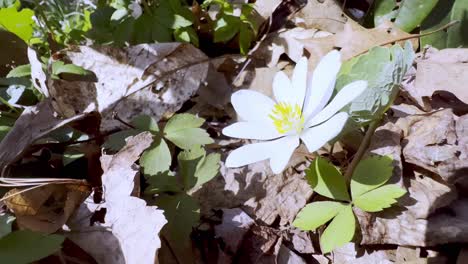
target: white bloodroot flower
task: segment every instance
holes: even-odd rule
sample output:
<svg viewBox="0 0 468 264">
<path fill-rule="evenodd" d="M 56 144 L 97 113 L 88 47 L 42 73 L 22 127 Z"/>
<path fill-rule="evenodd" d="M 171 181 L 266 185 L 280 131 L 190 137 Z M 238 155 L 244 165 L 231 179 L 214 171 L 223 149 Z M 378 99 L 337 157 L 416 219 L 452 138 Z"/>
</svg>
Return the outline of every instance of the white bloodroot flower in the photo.
<svg viewBox="0 0 468 264">
<path fill-rule="evenodd" d="M 135 19 L 137 19 L 142 15 L 143 11 L 141 5 L 140 0 L 134 0 L 133 2 L 129 4 L 128 8 L 132 11 L 131 16 Z"/>
<path fill-rule="evenodd" d="M 226 160 L 226 167 L 238 167 L 268 159 L 273 172 L 277 174 L 282 172 L 287 165 L 294 151 L 300 145 L 300 139 L 304 142 L 309 152 L 313 152 L 317 150 L 339 134 L 343 128 L 348 118 L 348 114 L 344 112 L 336 113 L 361 94 L 367 87 L 367 81 L 355 81 L 342 88 L 328 105 L 326 105 L 333 93 L 337 74 L 341 66 L 340 53 L 336 50 L 327 54 L 319 63 L 311 76 L 308 76 L 307 61 L 305 57 L 301 58 L 295 67 L 291 81 L 284 72 L 279 72 L 274 76 L 273 85 L 274 100 L 258 92 L 250 90 L 240 90 L 234 93 L 231 98 L 232 105 L 242 121 L 233 124 L 223 129 L 223 134 L 227 136 L 244 139 L 267 140 L 266 142 L 256 143 L 243 146 L 231 152 Z"/>
</svg>

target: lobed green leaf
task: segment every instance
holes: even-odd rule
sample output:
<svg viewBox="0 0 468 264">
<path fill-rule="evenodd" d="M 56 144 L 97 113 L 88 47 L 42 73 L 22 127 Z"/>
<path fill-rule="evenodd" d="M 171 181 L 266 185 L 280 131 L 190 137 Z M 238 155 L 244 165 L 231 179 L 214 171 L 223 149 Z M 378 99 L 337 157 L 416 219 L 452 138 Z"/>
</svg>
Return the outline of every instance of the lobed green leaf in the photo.
<svg viewBox="0 0 468 264">
<path fill-rule="evenodd" d="M 292 225 L 302 230 L 311 231 L 328 222 L 347 206 L 343 203 L 331 201 L 320 201 L 308 204 L 303 208 L 301 210 L 296 217 Z"/>
<path fill-rule="evenodd" d="M 389 207 L 393 204 L 396 203 L 396 199 L 402 196 L 407 192 L 403 189 L 396 185 L 390 184 L 392 185 L 386 185 L 363 194 L 354 199 L 353 202 L 356 206 L 365 211 L 370 212 L 377 212 Z"/>
<path fill-rule="evenodd" d="M 392 162 L 393 162 L 392 158 L 388 156 L 374 156 L 361 160 L 354 170 L 353 175 L 351 181 L 351 192 L 353 199 L 360 196 L 365 193 L 370 191 L 383 185 L 389 180 L 392 174 L 393 168 Z"/>
<path fill-rule="evenodd" d="M 317 157 L 312 163 L 309 168 L 306 172 L 306 178 L 308 182 L 311 186 L 313 190 L 323 196 L 334 199 L 338 200 L 349 201 L 350 199 L 347 189 L 345 180 L 343 176 L 336 167 L 321 157 Z"/>
<path fill-rule="evenodd" d="M 349 242 L 353 239 L 356 227 L 356 222 L 354 214 L 351 205 L 345 207 L 336 215 L 332 221 L 327 227 L 320 238 L 320 243 L 323 254 L 328 253 L 336 248 L 340 247 Z"/>
</svg>

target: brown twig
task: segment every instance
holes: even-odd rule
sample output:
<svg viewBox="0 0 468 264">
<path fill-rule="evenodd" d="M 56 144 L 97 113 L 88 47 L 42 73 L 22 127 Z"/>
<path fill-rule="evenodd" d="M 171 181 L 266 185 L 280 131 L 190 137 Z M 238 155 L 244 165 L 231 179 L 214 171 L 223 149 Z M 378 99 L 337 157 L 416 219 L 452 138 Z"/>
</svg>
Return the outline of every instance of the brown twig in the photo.
<svg viewBox="0 0 468 264">
<path fill-rule="evenodd" d="M 352 175 L 356 167 L 359 163 L 364 155 L 370 143 L 372 137 L 375 131 L 379 125 L 381 120 L 382 119 L 378 119 L 376 120 L 371 122 L 367 130 L 363 140 L 360 145 L 358 150 L 354 156 L 353 160 L 352 160 L 347 169 L 344 176 L 348 186 L 351 180 Z"/>
</svg>

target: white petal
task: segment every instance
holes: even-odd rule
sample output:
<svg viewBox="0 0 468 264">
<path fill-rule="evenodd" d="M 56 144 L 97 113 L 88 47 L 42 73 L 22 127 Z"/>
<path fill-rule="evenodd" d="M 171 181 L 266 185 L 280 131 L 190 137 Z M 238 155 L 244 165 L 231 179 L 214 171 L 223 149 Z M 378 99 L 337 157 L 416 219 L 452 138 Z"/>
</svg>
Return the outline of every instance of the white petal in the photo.
<svg viewBox="0 0 468 264">
<path fill-rule="evenodd" d="M 274 77 L 272 87 L 273 85 L 273 91 L 275 98 L 277 102 L 291 102 L 292 98 L 291 93 L 293 89 L 292 84 L 289 78 L 283 71 L 280 71 L 276 73 Z"/>
<path fill-rule="evenodd" d="M 268 159 L 273 155 L 271 154 L 277 151 L 281 151 L 281 149 L 276 149 L 276 145 L 282 145 L 277 142 L 282 142 L 284 138 L 282 138 L 271 141 L 246 145 L 236 149 L 229 154 L 226 160 L 226 167 L 238 167 Z"/>
<path fill-rule="evenodd" d="M 302 108 L 304 101 L 306 91 L 307 83 L 307 78 L 308 62 L 306 57 L 302 57 L 297 63 L 294 70 L 292 77 L 292 81 L 291 79 L 293 89 L 291 93 L 292 94 L 294 95 L 294 99 L 296 104 L 297 104 Z"/>
<path fill-rule="evenodd" d="M 277 131 L 272 122 L 237 122 L 223 129 L 222 133 L 227 136 L 237 138 L 248 139 L 267 140 L 277 138 L 282 135 Z"/>
<path fill-rule="evenodd" d="M 310 127 L 321 123 L 327 120 L 337 112 L 356 98 L 367 88 L 367 81 L 356 81 L 349 84 L 342 88 L 329 104 L 321 111 L 316 115 L 305 122 L 305 127 Z"/>
<path fill-rule="evenodd" d="M 303 57 L 297 63 L 292 76 L 292 80 L 290 80 L 284 72 L 278 72 L 275 76 L 273 82 L 273 91 L 277 102 L 286 102 L 290 103 L 294 105 L 297 104 L 302 108 L 304 101 L 307 83 L 307 58 Z"/>
<path fill-rule="evenodd" d="M 311 78 L 309 78 L 309 81 L 306 94 L 304 103 L 303 114 L 306 118 L 314 115 L 322 109 L 326 104 L 329 100 L 333 92 L 336 80 L 336 76 L 341 66 L 340 54 L 338 51 L 334 50 L 325 55 L 321 60 L 315 69 Z"/>
<path fill-rule="evenodd" d="M 277 144 L 274 151 L 272 151 L 272 156 L 270 159 L 270 165 L 272 170 L 275 174 L 279 174 L 284 170 L 288 163 L 294 151 L 299 145 L 299 137 L 295 135 L 293 136 L 288 136 L 281 139 L 277 141 Z"/>
<path fill-rule="evenodd" d="M 268 116 L 271 112 L 275 103 L 272 99 L 256 91 L 248 90 L 243 89 L 236 92 L 231 96 L 231 102 L 235 110 L 242 120 L 249 121 L 263 121 L 268 122 L 271 120 Z"/>
<path fill-rule="evenodd" d="M 344 126 L 348 118 L 347 113 L 341 112 L 331 118 L 327 121 L 320 125 L 315 127 L 305 129 L 300 137 L 305 144 L 309 152 L 313 152 L 317 150 L 324 145 L 330 140 L 336 137 L 340 133 Z"/>
</svg>

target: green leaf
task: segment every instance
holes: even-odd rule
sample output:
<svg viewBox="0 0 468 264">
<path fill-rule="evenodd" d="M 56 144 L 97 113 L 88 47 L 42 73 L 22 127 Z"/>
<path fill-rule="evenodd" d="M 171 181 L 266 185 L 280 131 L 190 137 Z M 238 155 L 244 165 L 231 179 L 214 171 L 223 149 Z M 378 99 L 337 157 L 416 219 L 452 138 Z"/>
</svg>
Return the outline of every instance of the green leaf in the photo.
<svg viewBox="0 0 468 264">
<path fill-rule="evenodd" d="M 6 235 L 12 232 L 12 224 L 15 219 L 15 217 L 7 214 L 0 214 L 0 239 Z"/>
<path fill-rule="evenodd" d="M 182 152 L 178 154 L 179 173 L 181 177 L 183 184 L 185 190 L 189 190 L 193 186 L 195 185 L 196 179 L 195 174 L 199 163 L 205 158 L 206 152 L 202 147 L 198 146 L 193 148 Z"/>
<path fill-rule="evenodd" d="M 183 42 L 192 43 L 197 47 L 199 46 L 199 41 L 198 36 L 195 30 L 191 27 L 186 27 L 184 28 L 179 28 L 174 31 L 174 36 L 177 41 Z"/>
<path fill-rule="evenodd" d="M 79 147 L 77 146 L 67 146 L 63 154 L 62 161 L 64 166 L 65 166 L 71 163 L 76 160 L 81 158 L 85 156 L 85 154 L 81 152 Z"/>
<path fill-rule="evenodd" d="M 197 180 L 194 186 L 195 187 L 196 187 L 200 186 L 214 178 L 219 172 L 221 155 L 217 153 L 212 153 L 207 156 L 199 163 L 195 176 Z"/>
<path fill-rule="evenodd" d="M 127 16 L 128 12 L 129 11 L 125 8 L 120 8 L 122 9 L 118 9 L 114 11 L 110 19 L 111 20 L 120 20 L 126 16 Z"/>
<path fill-rule="evenodd" d="M 398 15 L 396 16 L 395 25 L 404 31 L 409 32 L 420 26 L 421 22 L 426 18 L 433 9 L 439 0 L 407 0 L 402 2 L 401 6 L 399 9 Z"/>
<path fill-rule="evenodd" d="M 395 45 L 391 48 L 377 47 L 371 49 L 368 53 L 352 59 L 344 63 L 338 75 L 336 86 L 338 91 L 351 82 L 359 80 L 364 80 L 368 82 L 368 87 L 361 95 L 344 108 L 355 122 L 361 125 L 365 125 L 382 115 L 389 107 L 397 95 L 399 90 L 398 86 L 409 68 L 415 56 L 412 50 L 410 42 L 406 42 L 404 51 L 399 45 Z"/>
<path fill-rule="evenodd" d="M 338 214 L 343 208 L 347 207 L 346 205 L 339 202 L 327 201 L 321 201 L 317 202 L 311 203 L 303 207 L 292 224 L 296 227 L 306 231 L 312 231 L 322 225 L 326 223 Z"/>
<path fill-rule="evenodd" d="M 156 138 L 150 147 L 146 150 L 145 150 L 140 158 L 140 164 L 145 177 L 152 177 L 157 174 L 169 170 L 172 160 L 171 154 L 167 144 L 164 139 Z"/>
<path fill-rule="evenodd" d="M 427 17 L 436 5 L 439 0 L 404 0 L 397 4 L 396 0 L 378 0 L 374 2 L 375 9 L 374 10 L 375 15 L 374 18 L 375 25 L 379 25 L 386 20 L 390 20 L 394 19 L 395 25 L 404 31 L 410 32 L 419 26 L 423 20 Z"/>
<path fill-rule="evenodd" d="M 189 149 L 197 145 L 203 145 L 210 144 L 214 142 L 210 137 L 208 133 L 204 130 L 199 128 L 186 128 L 188 129 L 181 130 L 174 132 L 169 133 L 171 134 L 166 134 L 166 138 L 176 145 L 180 148 L 185 149 Z"/>
<path fill-rule="evenodd" d="M 381 24 L 386 21 L 390 21 L 395 18 L 397 14 L 397 10 L 395 10 L 396 4 L 396 0 L 376 0 L 373 2 L 373 6 L 371 12 L 372 17 L 373 15 L 374 25 L 377 26 Z"/>
<path fill-rule="evenodd" d="M 72 64 L 65 64 L 64 62 L 60 61 L 56 61 L 52 63 L 52 74 L 58 76 L 63 73 L 66 73 L 80 75 L 86 75 L 90 73 L 89 71 L 79 66 Z"/>
<path fill-rule="evenodd" d="M 41 259 L 58 251 L 65 238 L 59 235 L 45 235 L 40 233 L 24 230 L 23 230 L 10 233 L 0 239 L 0 258 L 4 264 L 5 263 L 26 264 Z"/>
<path fill-rule="evenodd" d="M 31 65 L 29 64 L 25 64 L 27 65 L 21 65 L 16 67 L 9 72 L 6 77 L 9 78 L 16 78 L 30 76 L 31 74 Z"/>
<path fill-rule="evenodd" d="M 179 131 L 184 129 L 191 128 L 196 128 L 201 126 L 205 121 L 203 118 L 196 117 L 195 115 L 184 113 L 186 114 L 177 114 L 171 117 L 168 121 L 165 127 L 164 132 L 167 133 L 171 133 Z"/>
<path fill-rule="evenodd" d="M 345 207 L 336 215 L 332 221 L 325 230 L 322 235 L 320 239 L 321 248 L 323 254 L 330 252 L 336 248 L 340 247 L 349 242 L 353 239 L 355 231 L 356 226 L 356 222 L 351 205 Z"/>
<path fill-rule="evenodd" d="M 248 24 L 242 23 L 241 28 L 240 26 L 239 41 L 239 45 L 241 54 L 246 55 L 249 51 L 250 46 L 253 39 L 253 34 L 252 30 Z"/>
<path fill-rule="evenodd" d="M 351 192 L 353 199 L 363 194 L 381 186 L 385 184 L 390 178 L 392 174 L 393 168 L 392 162 L 393 162 L 392 158 L 388 156 L 372 156 L 359 162 L 354 171 L 351 181 Z"/>
<path fill-rule="evenodd" d="M 321 195 L 334 199 L 339 200 L 349 201 L 350 199 L 347 189 L 344 177 L 343 176 L 336 167 L 323 158 L 317 157 L 312 163 L 309 168 L 306 172 L 306 178 L 308 182 L 311 186 L 313 190 Z"/>
<path fill-rule="evenodd" d="M 159 1 L 157 5 L 153 5 L 153 15 L 158 21 L 161 24 L 168 28 L 174 29 L 186 27 L 191 26 L 193 23 L 194 18 L 192 14 L 187 7 L 182 7 L 179 0 L 173 0 L 171 1 Z"/>
<path fill-rule="evenodd" d="M 204 120 L 193 115 L 189 114 L 176 114 L 169 120 L 164 129 L 165 137 L 173 143 L 179 147 L 183 149 L 189 149 L 195 146 L 199 145 L 203 145 L 210 144 L 214 142 L 209 136 L 207 132 L 199 127 L 203 124 Z"/>
<path fill-rule="evenodd" d="M 143 191 L 147 194 L 152 194 L 173 193 L 179 193 L 183 192 L 181 185 L 178 180 L 175 176 L 171 171 L 164 171 L 150 177 L 146 179 L 146 182 L 149 186 Z"/>
<path fill-rule="evenodd" d="M 438 49 L 468 47 L 468 40 L 466 30 L 468 27 L 468 1 L 464 0 L 451 0 L 447 1 L 439 1 L 438 3 L 431 13 L 421 24 L 421 33 L 425 33 L 436 30 L 453 21 L 460 21 L 457 24 L 452 26 L 446 30 L 442 30 L 427 36 L 421 37 L 421 47 L 428 45 L 430 45 Z"/>
<path fill-rule="evenodd" d="M 20 5 L 19 1 L 15 0 L 0 0 L 0 8 L 7 8 L 11 7 L 16 4 Z"/>
<path fill-rule="evenodd" d="M 365 211 L 370 212 L 377 212 L 389 207 L 393 204 L 396 203 L 396 199 L 402 196 L 407 192 L 403 189 L 396 185 L 390 184 L 373 190 L 366 193 L 358 197 L 353 200 L 354 205 Z"/>
<path fill-rule="evenodd" d="M 156 200 L 156 205 L 164 210 L 164 214 L 168 222 L 161 231 L 162 235 L 168 242 L 177 259 L 178 263 L 192 263 L 195 258 L 192 249 L 192 242 L 190 236 L 192 229 L 198 225 L 200 217 L 200 209 L 198 203 L 190 196 L 184 193 L 180 193 L 175 195 L 167 195 L 167 194 L 158 196 Z"/>
<path fill-rule="evenodd" d="M 179 169 L 179 173 L 182 179 L 185 190 L 189 190 L 194 187 L 200 186 L 210 180 L 218 174 L 220 166 L 219 167 L 220 155 L 218 154 L 211 154 L 206 157 L 206 152 L 201 146 L 197 146 L 191 149 L 181 152 L 178 156 Z"/>
<path fill-rule="evenodd" d="M 135 129 L 131 129 L 129 130 L 125 130 L 114 133 L 110 135 L 104 143 L 102 147 L 113 152 L 114 152 L 118 151 L 124 147 L 126 143 L 125 139 L 131 136 L 135 136 L 143 131 Z"/>
<path fill-rule="evenodd" d="M 230 40 L 231 39 L 239 32 L 240 28 L 240 19 L 237 17 L 229 15 L 222 15 L 221 18 L 215 21 L 214 30 L 214 41 L 215 43 L 220 42 L 225 42 Z"/>
<path fill-rule="evenodd" d="M 14 7 L 0 9 L 0 27 L 1 27 L 15 34 L 27 43 L 32 38 L 33 34 L 33 28 L 34 22 L 32 18 L 34 14 L 33 10 L 26 8 L 24 8 L 19 11 Z"/>
<path fill-rule="evenodd" d="M 154 133 L 158 133 L 159 132 L 159 128 L 157 123 L 151 116 L 145 115 L 140 115 L 138 116 L 132 120 L 131 125 L 132 125 L 136 128 L 143 131 L 149 131 Z"/>
</svg>

